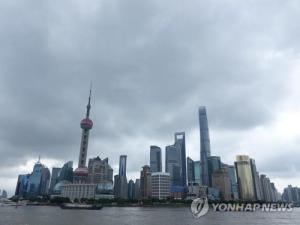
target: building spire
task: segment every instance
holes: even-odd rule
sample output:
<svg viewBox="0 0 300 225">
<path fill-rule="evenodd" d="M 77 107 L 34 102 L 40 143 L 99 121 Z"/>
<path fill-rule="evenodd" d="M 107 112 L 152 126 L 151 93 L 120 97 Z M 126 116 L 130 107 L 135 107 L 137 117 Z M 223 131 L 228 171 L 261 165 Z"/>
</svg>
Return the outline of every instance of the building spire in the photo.
<svg viewBox="0 0 300 225">
<path fill-rule="evenodd" d="M 92 87 L 92 81 L 90 85 L 89 98 L 87 108 L 86 118 L 89 118 L 91 105 L 91 103 L 90 105 L 91 101 Z"/>
</svg>

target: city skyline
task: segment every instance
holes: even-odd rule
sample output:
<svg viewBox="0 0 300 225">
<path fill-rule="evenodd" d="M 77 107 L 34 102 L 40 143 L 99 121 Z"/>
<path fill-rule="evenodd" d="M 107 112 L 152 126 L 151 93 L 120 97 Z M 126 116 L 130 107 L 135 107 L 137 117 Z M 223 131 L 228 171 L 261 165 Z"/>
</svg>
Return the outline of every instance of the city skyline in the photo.
<svg viewBox="0 0 300 225">
<path fill-rule="evenodd" d="M 31 171 L 40 154 L 43 163 L 49 167 L 60 167 L 67 161 L 72 160 L 77 168 L 81 131 L 78 123 L 85 113 L 89 81 L 94 81 L 92 118 L 95 125 L 90 133 L 88 158 L 109 158 L 111 167 L 117 172 L 119 155 L 127 154 L 127 178 L 135 180 L 139 175 L 140 166 L 148 164 L 149 146 L 156 145 L 162 148 L 173 143 L 173 133 L 184 130 L 186 137 L 186 153 L 196 162 L 199 158 L 199 134 L 197 108 L 203 104 L 207 108 L 212 155 L 222 156 L 222 160 L 231 166 L 237 154 L 245 154 L 254 158 L 259 172 L 268 175 L 281 191 L 287 185 L 300 186 L 299 147 L 300 133 L 299 72 L 299 55 L 300 47 L 296 38 L 299 31 L 294 23 L 299 19 L 297 3 L 277 1 L 253 3 L 245 2 L 227 2 L 193 1 L 180 6 L 167 1 L 141 3 L 134 0 L 126 4 L 122 1 L 83 3 L 76 2 L 44 3 L 21 2 L 17 4 L 4 0 L 0 5 L 0 46 L 2 50 L 0 54 L 0 108 L 0 156 L 0 189 L 6 189 L 11 196 L 14 191 L 18 174 L 25 174 Z"/>
<path fill-rule="evenodd" d="M 194 161 L 186 154 L 185 141 L 185 132 L 174 132 L 175 141 L 174 145 L 169 145 L 165 147 L 165 154 L 166 160 L 165 171 L 175 178 L 170 184 L 174 186 L 186 186 L 190 180 L 188 177 L 190 172 L 188 166 L 190 159 L 192 164 L 191 168 L 195 174 Z M 232 176 L 228 170 L 231 166 L 223 163 L 220 156 L 211 156 L 207 116 L 205 106 L 199 106 L 199 125 L 200 143 L 205 143 L 204 145 L 200 144 L 200 162 L 203 161 L 203 148 L 205 153 L 210 152 L 205 157 L 207 168 L 207 176 L 201 176 L 203 167 L 199 168 L 200 183 L 208 182 L 206 186 L 212 187 L 212 181 L 213 173 L 216 172 L 216 177 L 223 173 L 227 174 L 228 178 Z M 248 160 L 248 169 L 243 171 L 248 171 L 243 173 L 242 179 L 250 179 L 247 184 L 244 181 L 238 184 L 240 188 L 241 199 L 260 199 L 258 192 L 259 187 L 256 182 L 259 182 L 259 174 L 256 169 L 255 160 L 243 155 L 237 155 L 236 159 Z M 115 176 L 114 182 L 112 181 L 113 174 L 113 170 L 109 165 L 110 172 L 106 175 L 111 176 L 110 184 L 114 183 L 114 190 L 117 196 L 127 197 L 127 180 L 126 175 L 127 159 L 127 155 L 120 155 L 118 172 Z M 78 166 L 80 169 L 87 168 L 82 160 L 83 156 L 82 151 L 87 149 L 88 142 L 83 144 L 86 127 L 82 125 L 89 117 L 91 105 L 90 106 L 91 96 L 91 88 L 87 108 L 86 118 L 81 121 L 80 125 L 83 130 L 82 133 Z M 151 171 L 150 167 L 153 162 L 153 153 L 158 151 L 160 156 L 157 160 L 161 160 L 161 149 L 157 146 L 150 145 L 150 149 L 149 162 L 141 168 L 149 168 L 149 172 Z M 92 182 L 89 174 L 86 178 L 79 174 L 80 178 L 76 175 L 78 168 L 74 171 L 74 180 L 71 182 L 80 183 Z M 41 166 L 40 159 L 40 155 L 38 161 L 35 163 L 32 174 L 19 175 L 16 193 L 19 193 L 18 189 L 19 181 L 23 179 L 22 176 L 29 176 L 29 182 L 35 175 L 35 168 Z M 49 169 L 46 165 L 42 165 L 47 169 L 49 182 L 47 185 L 51 194 L 51 186 L 53 175 L 55 180 L 57 175 L 51 174 L 51 184 L 50 181 L 50 173 Z M 243 184 L 245 185 L 246 189 L 251 188 L 250 195 L 244 195 L 249 197 L 243 197 Z M 96 158 L 89 158 L 89 172 L 90 170 L 90 162 L 97 160 L 101 163 L 101 160 L 98 155 Z M 239 181 L 239 168 L 237 163 L 235 160 L 235 165 L 236 175 Z M 72 169 L 73 162 L 69 161 L 64 164 L 64 168 L 66 165 Z M 270 186 L 272 184 L 275 190 L 277 191 L 273 183 L 270 184 L 270 180 L 264 174 L 260 176 L 268 180 Z M 169 167 L 169 161 L 176 164 L 174 164 L 176 168 Z M 196 178 L 194 173 L 192 181 L 195 182 Z M 108 157 L 103 162 L 108 163 Z M 52 167 L 52 173 L 56 168 L 57 167 Z M 91 129 L 92 125 L 87 128 Z M 162 172 L 162 165 L 160 165 L 161 170 Z M 92 120 L 89 124 L 93 124 Z M 85 161 L 87 156 L 86 154 L 85 154 Z M 206 181 L 206 177 L 210 178 Z M 267 194 L 260 193 L 265 196 Z M 208 145 L 208 150 L 205 149 Z M 60 180 L 64 182 L 66 180 Z M 265 199 L 269 199 L 266 196 Z M 223 178 L 221 178 L 220 183 Z M 133 182 L 132 179 L 129 180 Z M 285 186 L 285 191 L 287 186 Z"/>
</svg>

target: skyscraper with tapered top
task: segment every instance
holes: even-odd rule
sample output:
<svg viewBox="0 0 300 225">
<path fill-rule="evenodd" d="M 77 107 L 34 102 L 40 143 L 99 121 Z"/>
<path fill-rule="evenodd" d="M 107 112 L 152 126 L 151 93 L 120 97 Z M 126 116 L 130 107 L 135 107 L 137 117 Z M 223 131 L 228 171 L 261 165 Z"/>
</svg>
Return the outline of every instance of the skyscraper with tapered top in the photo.
<svg viewBox="0 0 300 225">
<path fill-rule="evenodd" d="M 199 118 L 200 138 L 200 149 L 201 169 L 201 177 L 202 185 L 207 186 L 209 186 L 209 179 L 208 168 L 207 159 L 211 154 L 209 133 L 207 116 L 206 109 L 204 106 L 200 106 L 199 109 Z"/>
<path fill-rule="evenodd" d="M 90 117 L 91 101 L 91 87 L 90 89 L 87 107 L 86 116 L 83 120 L 82 118 L 80 125 L 82 130 L 81 142 L 79 154 L 78 168 L 74 171 L 74 182 L 77 183 L 86 183 L 87 181 L 88 174 L 88 170 L 86 166 L 86 160 L 88 147 L 89 137 L 89 133 L 93 126 L 93 122 L 92 121 L 89 117 Z"/>
</svg>

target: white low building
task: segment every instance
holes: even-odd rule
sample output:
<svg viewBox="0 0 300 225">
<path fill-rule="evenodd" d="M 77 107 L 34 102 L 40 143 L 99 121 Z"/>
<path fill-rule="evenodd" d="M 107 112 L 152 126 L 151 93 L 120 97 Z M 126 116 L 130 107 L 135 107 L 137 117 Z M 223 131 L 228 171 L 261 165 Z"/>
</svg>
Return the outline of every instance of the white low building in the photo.
<svg viewBox="0 0 300 225">
<path fill-rule="evenodd" d="M 170 173 L 158 172 L 156 172 L 151 174 L 152 195 L 152 198 L 163 199 L 165 199 L 170 196 Z"/>
<path fill-rule="evenodd" d="M 95 194 L 96 184 L 81 184 L 77 183 L 79 184 L 70 184 L 64 185 L 63 189 L 62 190 L 62 197 L 64 197 L 68 198 L 73 201 L 74 199 L 78 199 L 79 200 L 83 198 L 89 199 L 94 198 L 95 198 Z"/>
</svg>

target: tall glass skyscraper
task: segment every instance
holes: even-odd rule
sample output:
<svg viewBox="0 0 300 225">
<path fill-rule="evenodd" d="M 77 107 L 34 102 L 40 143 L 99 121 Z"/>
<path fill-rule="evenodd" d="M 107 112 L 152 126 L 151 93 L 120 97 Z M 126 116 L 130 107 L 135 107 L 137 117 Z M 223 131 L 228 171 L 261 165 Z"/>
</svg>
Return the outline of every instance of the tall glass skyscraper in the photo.
<svg viewBox="0 0 300 225">
<path fill-rule="evenodd" d="M 194 161 L 194 169 L 195 183 L 202 184 L 201 175 L 201 165 L 200 161 Z"/>
<path fill-rule="evenodd" d="M 221 160 L 219 156 L 210 156 L 208 157 L 207 158 L 208 175 L 209 181 L 209 187 L 212 187 L 212 179 L 213 173 L 221 169 Z"/>
<path fill-rule="evenodd" d="M 237 176 L 239 191 L 239 196 L 241 200 L 255 200 L 254 187 L 253 183 L 251 166 L 249 156 L 243 155 L 237 155 L 235 164 Z"/>
<path fill-rule="evenodd" d="M 202 185 L 209 186 L 209 179 L 208 170 L 207 157 L 211 156 L 210 143 L 209 133 L 207 116 L 206 112 L 206 108 L 204 106 L 200 106 L 202 107 L 199 107 L 199 117 L 200 137 L 200 145 L 201 171 L 201 175 Z"/>
<path fill-rule="evenodd" d="M 150 146 L 150 166 L 151 172 L 162 172 L 162 161 L 161 152 L 161 148 L 157 146 Z"/>
<path fill-rule="evenodd" d="M 122 155 L 120 156 L 119 167 L 119 174 L 114 176 L 115 181 L 114 185 L 114 189 L 115 195 L 116 198 L 127 199 L 128 195 L 128 190 L 127 192 L 128 187 L 126 173 L 126 165 L 127 157 L 126 155 Z"/>
<path fill-rule="evenodd" d="M 196 182 L 195 181 L 195 170 L 194 161 L 189 157 L 187 157 L 187 167 L 188 183 Z"/>
<path fill-rule="evenodd" d="M 120 156 L 119 165 L 119 176 L 125 176 L 126 178 L 126 165 L 127 157 L 126 155 L 122 155 Z"/>
<path fill-rule="evenodd" d="M 186 186 L 187 181 L 186 170 L 186 159 L 185 138 L 185 133 L 183 132 L 179 132 L 175 133 L 175 141 L 174 145 L 167 146 L 166 149 L 166 172 L 170 173 L 171 175 L 171 185 L 176 186 Z"/>
</svg>

